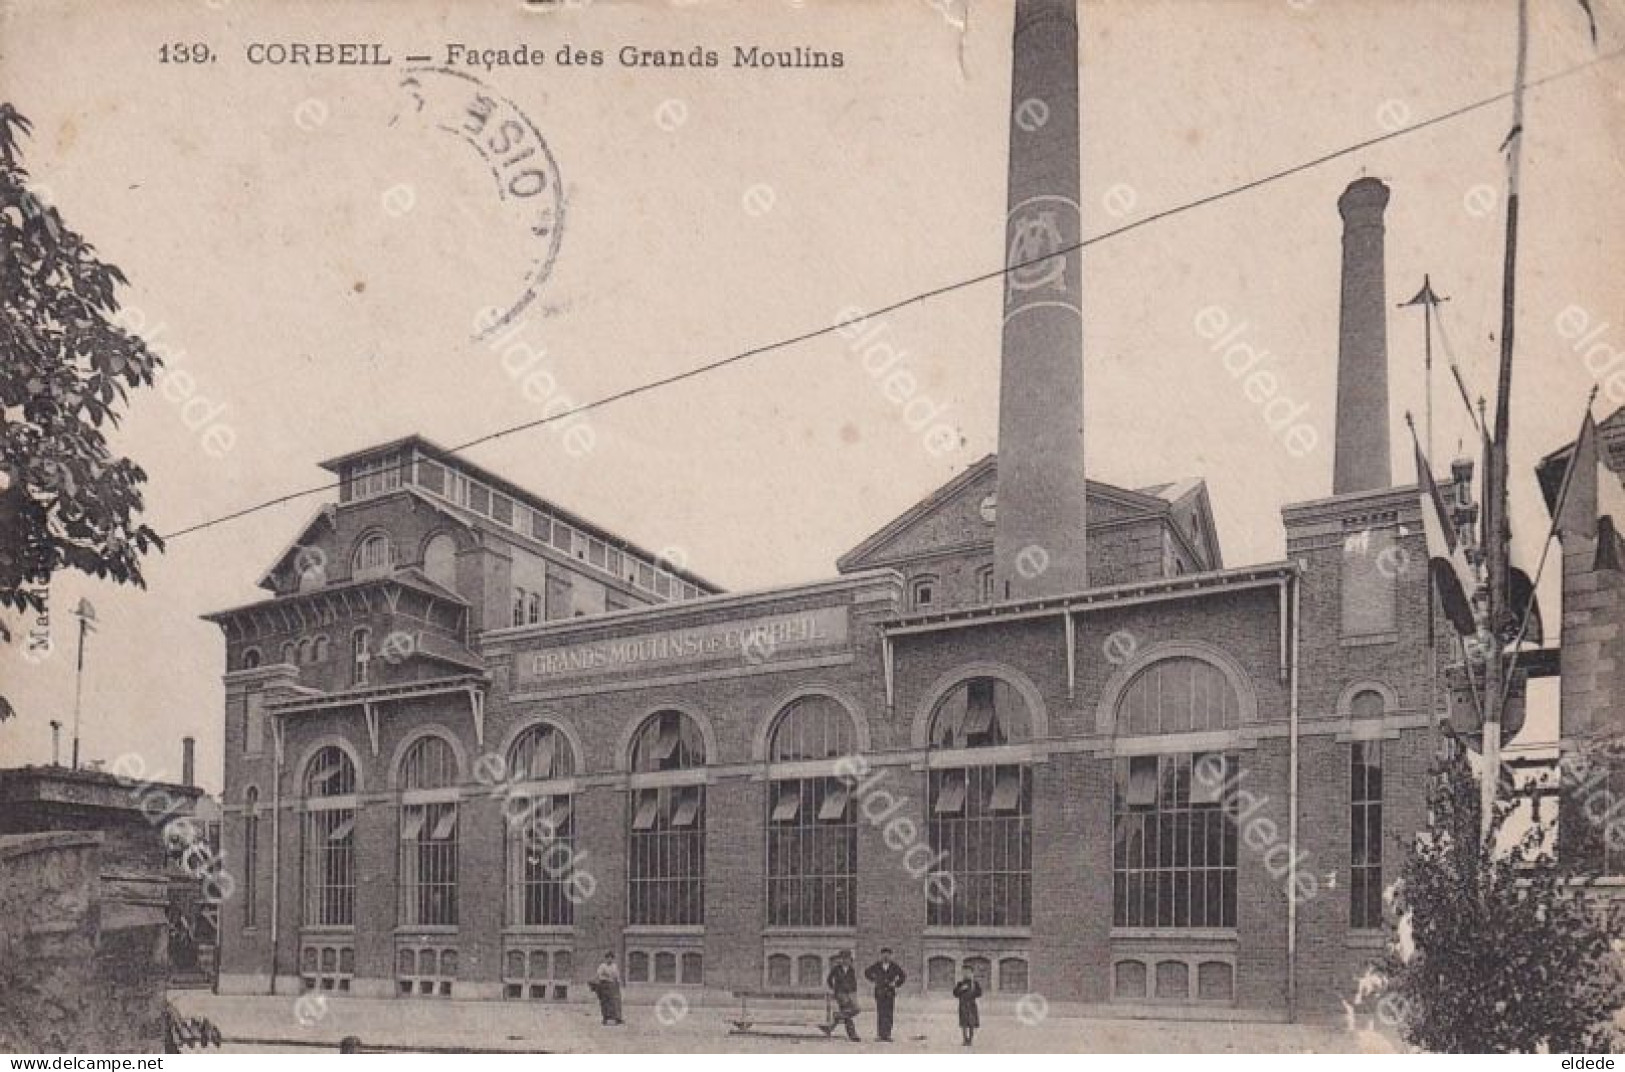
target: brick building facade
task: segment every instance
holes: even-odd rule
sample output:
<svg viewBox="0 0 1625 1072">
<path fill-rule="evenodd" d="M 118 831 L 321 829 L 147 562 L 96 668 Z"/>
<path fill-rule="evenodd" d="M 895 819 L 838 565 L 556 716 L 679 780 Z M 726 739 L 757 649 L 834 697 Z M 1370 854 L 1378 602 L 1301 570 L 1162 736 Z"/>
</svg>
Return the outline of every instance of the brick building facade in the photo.
<svg viewBox="0 0 1625 1072">
<path fill-rule="evenodd" d="M 1222 569 L 1201 482 L 1141 492 L 1090 484 L 1095 587 L 1063 597 L 999 602 L 967 581 L 992 562 L 991 458 L 855 548 L 832 580 L 732 595 L 670 568 L 666 592 L 619 584 L 631 608 L 588 613 L 569 590 L 608 579 L 609 550 L 635 582 L 641 551 L 416 438 L 336 460 L 342 501 L 319 512 L 265 579 L 270 599 L 213 616 L 227 635 L 224 835 L 240 892 L 223 910 L 222 991 L 318 988 L 359 994 L 525 1000 L 577 998 L 603 950 L 621 957 L 632 996 L 819 986 L 833 952 L 893 946 L 916 994 L 944 989 L 968 960 L 998 998 L 1191 1015 L 1328 1015 L 1341 1007 L 1381 931 L 1379 891 L 1419 821 L 1430 734 L 1424 560 L 1413 489 L 1363 492 L 1286 509 L 1289 563 Z M 533 618 L 527 583 L 543 594 Z"/>
</svg>

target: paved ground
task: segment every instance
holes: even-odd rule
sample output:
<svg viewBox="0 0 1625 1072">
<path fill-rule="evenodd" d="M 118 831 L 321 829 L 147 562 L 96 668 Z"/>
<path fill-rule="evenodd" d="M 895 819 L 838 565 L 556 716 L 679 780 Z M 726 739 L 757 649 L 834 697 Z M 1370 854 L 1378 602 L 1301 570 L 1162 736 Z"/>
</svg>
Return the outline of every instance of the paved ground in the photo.
<svg viewBox="0 0 1625 1072">
<path fill-rule="evenodd" d="M 852 1051 L 961 1052 L 954 1012 L 900 1009 L 896 1041 L 889 1046 L 872 1040 L 872 1014 L 858 1019 L 866 1041 L 826 1040 L 814 1033 L 798 1038 L 729 1035 L 732 1008 L 628 1005 L 626 1028 L 602 1027 L 593 1008 L 577 1004 L 486 1003 L 277 997 L 221 997 L 193 990 L 174 993 L 176 1004 L 189 1014 L 209 1016 L 232 1043 L 226 1048 L 242 1052 L 288 1052 L 312 1047 L 331 1050 L 348 1034 L 368 1044 L 416 1050 L 538 1052 L 724 1052 L 805 1053 Z M 985 1026 L 977 1035 L 976 1048 L 988 1052 L 1394 1052 L 1394 1040 L 1370 1033 L 1353 1034 L 1333 1027 L 1249 1023 L 1116 1020 L 1052 1016 L 1028 1027 L 1011 1015 L 984 1011 Z"/>
</svg>

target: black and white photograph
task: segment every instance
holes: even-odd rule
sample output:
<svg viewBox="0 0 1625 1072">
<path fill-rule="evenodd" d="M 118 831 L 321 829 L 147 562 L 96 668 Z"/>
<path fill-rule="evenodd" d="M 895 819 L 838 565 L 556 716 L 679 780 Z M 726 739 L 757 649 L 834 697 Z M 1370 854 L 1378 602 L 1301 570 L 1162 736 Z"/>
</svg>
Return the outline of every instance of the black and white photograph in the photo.
<svg viewBox="0 0 1625 1072">
<path fill-rule="evenodd" d="M 13 1069 L 162 1069 L 166 1054 L 230 1066 L 256 1054 L 490 1061 L 513 1055 L 796 1054 L 867 1061 L 955 1054 L 1532 1054 L 1559 1068 L 1610 1069 L 1625 1036 L 1625 0 L 0 0 L 0 1049 Z"/>
</svg>

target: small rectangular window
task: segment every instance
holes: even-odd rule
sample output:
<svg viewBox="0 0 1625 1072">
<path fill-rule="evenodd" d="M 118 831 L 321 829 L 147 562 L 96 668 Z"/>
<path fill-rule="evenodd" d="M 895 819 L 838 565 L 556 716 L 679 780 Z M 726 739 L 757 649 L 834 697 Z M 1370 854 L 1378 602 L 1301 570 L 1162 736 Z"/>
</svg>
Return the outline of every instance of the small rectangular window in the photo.
<svg viewBox="0 0 1625 1072">
<path fill-rule="evenodd" d="M 688 828 L 697 822 L 701 798 L 698 789 L 691 787 L 686 787 L 680 790 L 670 823 L 674 829 Z"/>
<path fill-rule="evenodd" d="M 963 813 L 966 795 L 966 773 L 962 770 L 948 770 L 942 776 L 943 780 L 942 787 L 937 797 L 934 813 L 940 815 L 955 815 Z"/>
<path fill-rule="evenodd" d="M 639 792 L 637 802 L 637 809 L 634 816 L 633 829 L 640 831 L 653 829 L 658 818 L 660 801 L 659 791 L 655 789 L 647 789 Z"/>
<path fill-rule="evenodd" d="M 830 787 L 818 811 L 818 819 L 822 822 L 839 822 L 845 818 L 850 797 L 850 787 L 845 783 L 837 780 Z"/>
</svg>

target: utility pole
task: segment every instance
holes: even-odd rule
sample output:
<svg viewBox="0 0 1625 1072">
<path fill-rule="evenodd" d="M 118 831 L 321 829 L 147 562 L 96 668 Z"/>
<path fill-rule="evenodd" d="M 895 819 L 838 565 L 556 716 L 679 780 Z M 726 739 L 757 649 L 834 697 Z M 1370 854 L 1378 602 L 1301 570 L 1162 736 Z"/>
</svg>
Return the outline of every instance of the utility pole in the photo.
<svg viewBox="0 0 1625 1072">
<path fill-rule="evenodd" d="M 73 613 L 79 622 L 76 669 L 73 732 L 71 751 L 71 769 L 78 770 L 80 763 L 80 723 L 81 719 L 85 640 L 87 632 L 91 631 L 96 618 L 94 609 L 87 599 L 81 599 Z"/>
<path fill-rule="evenodd" d="M 1508 602 L 1509 535 L 1508 457 L 1515 326 L 1516 265 L 1521 159 L 1528 46 L 1528 0 L 1517 0 L 1517 37 L 1514 87 L 1512 93 L 1512 126 L 1505 143 L 1508 168 L 1497 407 L 1490 445 L 1485 500 L 1485 550 L 1487 570 L 1487 655 L 1483 747 L 1484 769 L 1481 790 L 1481 816 L 1487 837 L 1501 769 L 1500 740 L 1506 676 L 1502 630 Z"/>
</svg>

